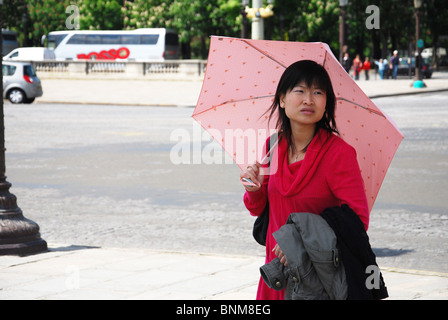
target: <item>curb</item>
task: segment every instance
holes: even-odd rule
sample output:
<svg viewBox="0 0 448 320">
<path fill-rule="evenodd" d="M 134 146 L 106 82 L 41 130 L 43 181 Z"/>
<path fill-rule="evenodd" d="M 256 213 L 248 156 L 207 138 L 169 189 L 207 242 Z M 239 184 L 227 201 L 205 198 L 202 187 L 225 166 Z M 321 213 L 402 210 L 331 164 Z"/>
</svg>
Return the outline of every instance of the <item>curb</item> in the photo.
<svg viewBox="0 0 448 320">
<path fill-rule="evenodd" d="M 439 272 L 422 270 L 410 269 L 406 269 L 390 267 L 380 267 L 381 272 L 382 271 L 394 273 L 398 273 L 414 275 L 427 276 L 432 276 L 439 277 L 448 278 L 448 273 Z"/>
</svg>

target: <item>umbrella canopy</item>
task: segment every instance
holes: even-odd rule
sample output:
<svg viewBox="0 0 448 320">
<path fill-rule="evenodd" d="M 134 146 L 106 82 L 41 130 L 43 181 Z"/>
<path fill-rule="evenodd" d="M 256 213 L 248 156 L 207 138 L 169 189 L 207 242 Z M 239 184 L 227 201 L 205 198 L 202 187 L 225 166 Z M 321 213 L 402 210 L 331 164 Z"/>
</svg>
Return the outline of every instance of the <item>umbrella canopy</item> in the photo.
<svg viewBox="0 0 448 320">
<path fill-rule="evenodd" d="M 301 60 L 312 60 L 324 66 L 330 76 L 336 97 L 336 122 L 342 138 L 356 149 L 370 209 L 373 205 L 390 164 L 403 136 L 392 120 L 377 107 L 358 86 L 342 67 L 326 43 L 307 43 L 243 39 L 212 36 L 208 61 L 203 86 L 193 116 L 229 154 L 243 171 L 248 165 L 261 160 L 266 139 L 275 131 L 276 118 L 269 122 L 266 112 L 272 104 L 278 82 L 285 69 L 294 62 Z"/>
</svg>

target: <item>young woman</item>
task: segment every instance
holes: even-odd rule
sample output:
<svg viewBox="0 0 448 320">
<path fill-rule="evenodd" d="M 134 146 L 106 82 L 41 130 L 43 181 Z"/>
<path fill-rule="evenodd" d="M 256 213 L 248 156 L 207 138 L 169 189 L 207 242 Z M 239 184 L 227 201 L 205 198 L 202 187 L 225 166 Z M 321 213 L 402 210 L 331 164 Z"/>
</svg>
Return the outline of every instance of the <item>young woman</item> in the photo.
<svg viewBox="0 0 448 320">
<path fill-rule="evenodd" d="M 272 234 L 285 224 L 289 215 L 294 212 L 308 212 L 319 214 L 327 208 L 347 204 L 357 213 L 367 230 L 369 219 L 369 211 L 362 178 L 354 149 L 339 137 L 334 117 L 336 101 L 330 78 L 322 66 L 313 61 L 305 60 L 294 63 L 286 69 L 279 82 L 273 103 L 270 109 L 270 117 L 278 113 L 277 129 L 279 133 L 278 149 L 271 161 L 276 161 L 277 170 L 270 175 L 264 175 L 259 163 L 248 166 L 246 171 L 241 173 L 240 178 L 248 178 L 259 183 L 255 186 L 245 186 L 244 203 L 252 215 L 257 216 L 262 213 L 268 200 L 270 218 L 266 243 L 266 264 L 278 256 L 285 265 L 286 260 L 282 251 L 277 245 Z M 270 289 L 260 277 L 257 295 L 257 299 L 284 299 L 284 292 Z"/>
</svg>

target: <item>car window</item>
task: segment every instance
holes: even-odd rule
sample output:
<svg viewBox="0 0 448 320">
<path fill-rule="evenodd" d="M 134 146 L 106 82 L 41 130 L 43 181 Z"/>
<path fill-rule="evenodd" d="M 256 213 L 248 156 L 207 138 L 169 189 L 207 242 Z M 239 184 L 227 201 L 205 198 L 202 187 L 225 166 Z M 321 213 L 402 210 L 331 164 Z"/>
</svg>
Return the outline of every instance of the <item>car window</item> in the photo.
<svg viewBox="0 0 448 320">
<path fill-rule="evenodd" d="M 14 75 L 14 74 L 16 70 L 16 66 L 8 65 L 4 65 L 2 66 L 3 76 L 10 76 Z"/>
<path fill-rule="evenodd" d="M 16 52 L 12 54 L 9 58 L 15 58 L 19 56 L 19 52 L 17 50 Z"/>
<path fill-rule="evenodd" d="M 25 65 L 24 68 L 24 75 L 26 75 L 32 77 L 36 76 L 35 72 L 32 66 L 33 65 Z"/>
</svg>

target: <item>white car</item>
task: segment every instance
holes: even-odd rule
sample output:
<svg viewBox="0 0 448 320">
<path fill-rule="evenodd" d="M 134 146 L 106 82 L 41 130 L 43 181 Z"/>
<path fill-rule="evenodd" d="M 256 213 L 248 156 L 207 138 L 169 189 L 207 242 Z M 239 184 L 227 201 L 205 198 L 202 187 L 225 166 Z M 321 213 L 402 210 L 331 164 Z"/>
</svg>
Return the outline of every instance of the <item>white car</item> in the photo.
<svg viewBox="0 0 448 320">
<path fill-rule="evenodd" d="M 20 47 L 22 48 L 17 48 L 13 50 L 5 56 L 4 55 L 3 60 L 9 60 L 30 61 L 38 61 L 51 60 L 55 60 L 55 56 L 54 51 L 46 48 L 40 47 Z"/>
</svg>

